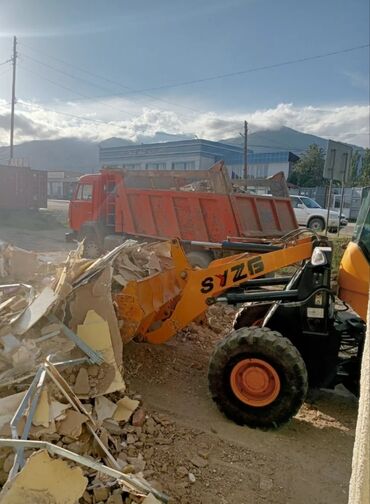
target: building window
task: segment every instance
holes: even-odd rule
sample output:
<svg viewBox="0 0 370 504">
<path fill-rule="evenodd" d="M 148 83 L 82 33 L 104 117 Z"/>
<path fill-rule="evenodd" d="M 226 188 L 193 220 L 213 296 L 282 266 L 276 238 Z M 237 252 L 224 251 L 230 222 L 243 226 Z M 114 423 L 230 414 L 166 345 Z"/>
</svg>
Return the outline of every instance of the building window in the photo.
<svg viewBox="0 0 370 504">
<path fill-rule="evenodd" d="M 185 162 L 173 162 L 172 165 L 172 170 L 195 170 L 195 161 L 189 161 Z"/>
<path fill-rule="evenodd" d="M 145 167 L 147 171 L 148 170 L 165 170 L 166 168 L 166 164 L 165 162 L 161 162 L 159 163 L 146 163 Z"/>
</svg>

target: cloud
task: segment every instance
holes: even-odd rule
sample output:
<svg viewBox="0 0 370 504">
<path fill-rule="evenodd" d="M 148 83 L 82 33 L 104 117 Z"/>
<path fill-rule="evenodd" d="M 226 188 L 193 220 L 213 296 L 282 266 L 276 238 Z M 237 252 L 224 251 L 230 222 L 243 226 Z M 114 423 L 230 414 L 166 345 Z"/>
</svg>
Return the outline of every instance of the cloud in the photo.
<svg viewBox="0 0 370 504">
<path fill-rule="evenodd" d="M 95 101 L 65 102 L 55 102 L 50 105 L 44 105 L 33 102 L 20 101 L 16 107 L 16 143 L 31 139 L 72 137 L 97 141 L 101 141 L 110 137 L 120 137 L 139 142 L 143 138 L 154 138 L 157 133 L 178 134 L 216 140 L 239 135 L 242 130 L 244 119 L 248 120 L 250 132 L 268 129 L 277 129 L 284 125 L 303 132 L 369 147 L 369 107 L 365 105 L 351 105 L 318 107 L 312 106 L 299 107 L 291 103 L 281 103 L 275 107 L 250 111 L 246 110 L 240 113 L 231 113 L 203 112 L 195 113 L 182 110 L 168 110 L 158 107 L 143 107 L 124 98 L 116 98 Z M 9 114 L 9 105 L 5 102 L 0 101 L 0 143 L 7 144 L 8 140 Z"/>
</svg>

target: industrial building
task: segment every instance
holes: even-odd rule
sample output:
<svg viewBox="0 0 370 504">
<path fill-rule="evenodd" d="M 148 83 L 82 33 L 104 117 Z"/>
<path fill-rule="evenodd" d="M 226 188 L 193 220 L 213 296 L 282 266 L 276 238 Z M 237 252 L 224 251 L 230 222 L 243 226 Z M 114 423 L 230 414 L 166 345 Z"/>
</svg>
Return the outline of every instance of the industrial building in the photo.
<svg viewBox="0 0 370 504">
<path fill-rule="evenodd" d="M 243 147 L 236 145 L 199 139 L 148 144 L 112 146 L 105 147 L 103 142 L 99 149 L 100 166 L 123 167 L 130 170 L 156 170 L 185 170 L 208 169 L 217 161 L 224 160 L 232 178 L 241 178 L 243 174 Z M 255 153 L 248 149 L 248 178 L 264 178 L 281 171 L 288 177 L 293 163 L 300 158 L 289 151 L 265 153 Z"/>
</svg>

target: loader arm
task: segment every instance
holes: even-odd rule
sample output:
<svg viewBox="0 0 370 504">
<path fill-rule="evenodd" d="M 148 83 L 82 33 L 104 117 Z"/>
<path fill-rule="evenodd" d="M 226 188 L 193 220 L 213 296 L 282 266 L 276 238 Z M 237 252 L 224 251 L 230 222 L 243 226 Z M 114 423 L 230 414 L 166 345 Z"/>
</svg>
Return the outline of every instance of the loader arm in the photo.
<svg viewBox="0 0 370 504">
<path fill-rule="evenodd" d="M 287 244 L 282 244 L 280 249 L 276 250 L 277 246 L 272 246 L 272 251 L 263 253 L 241 253 L 213 261 L 204 269 L 193 269 L 188 262 L 183 249 L 178 240 L 173 241 L 171 247 L 171 253 L 174 265 L 171 269 L 156 274 L 138 281 L 132 281 L 119 293 L 115 297 L 118 317 L 121 321 L 121 333 L 124 341 L 128 341 L 135 336 L 142 340 L 152 343 L 159 344 L 167 341 L 179 331 L 205 312 L 208 306 L 207 300 L 239 286 L 251 280 L 300 262 L 311 257 L 314 244 L 313 237 L 299 239 Z"/>
</svg>

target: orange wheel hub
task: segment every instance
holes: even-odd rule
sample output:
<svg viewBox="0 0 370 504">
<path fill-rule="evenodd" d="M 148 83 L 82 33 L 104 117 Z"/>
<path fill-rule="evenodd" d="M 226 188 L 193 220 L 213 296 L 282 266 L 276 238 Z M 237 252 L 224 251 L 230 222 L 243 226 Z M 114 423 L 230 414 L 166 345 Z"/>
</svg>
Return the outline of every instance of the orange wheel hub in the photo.
<svg viewBox="0 0 370 504">
<path fill-rule="evenodd" d="M 275 369 L 267 362 L 263 360 L 255 358 L 250 358 L 239 361 L 232 370 L 230 377 L 230 384 L 233 392 L 238 399 L 249 406 L 260 407 L 266 406 L 272 403 L 276 398 L 280 391 L 280 379 Z"/>
</svg>

